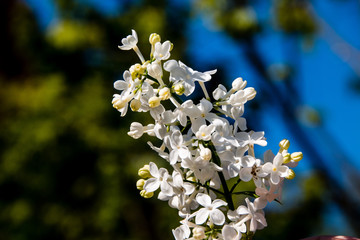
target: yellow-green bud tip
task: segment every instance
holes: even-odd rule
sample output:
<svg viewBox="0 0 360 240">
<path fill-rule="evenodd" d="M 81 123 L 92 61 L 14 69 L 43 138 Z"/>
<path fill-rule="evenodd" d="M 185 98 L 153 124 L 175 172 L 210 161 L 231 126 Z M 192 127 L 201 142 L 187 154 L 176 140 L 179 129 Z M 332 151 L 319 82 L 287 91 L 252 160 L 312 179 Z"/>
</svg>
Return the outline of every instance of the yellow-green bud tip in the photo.
<svg viewBox="0 0 360 240">
<path fill-rule="evenodd" d="M 287 153 L 283 155 L 283 164 L 289 163 L 291 161 L 291 157 L 290 153 Z"/>
<path fill-rule="evenodd" d="M 197 180 L 194 176 L 191 176 L 186 178 L 189 182 L 190 181 L 196 182 Z"/>
<path fill-rule="evenodd" d="M 185 92 L 185 88 L 183 84 L 181 83 L 177 83 L 172 86 L 173 90 L 177 95 L 181 95 Z"/>
<path fill-rule="evenodd" d="M 141 104 L 140 100 L 136 99 L 133 99 L 130 104 L 131 110 L 134 111 L 138 111 L 140 109 L 141 105 Z"/>
<path fill-rule="evenodd" d="M 289 169 L 288 172 L 288 174 L 285 178 L 290 180 L 294 178 L 295 176 L 295 172 L 291 169 Z"/>
<path fill-rule="evenodd" d="M 154 45 L 156 43 L 161 41 L 161 39 L 160 35 L 156 33 L 152 33 L 149 38 L 149 40 L 150 44 Z"/>
<path fill-rule="evenodd" d="M 284 140 L 280 141 L 279 146 L 281 150 L 288 150 L 288 149 L 290 145 L 290 141 L 286 139 L 282 139 Z"/>
<path fill-rule="evenodd" d="M 138 174 L 140 177 L 145 179 L 148 178 L 152 177 L 150 173 L 150 170 L 149 165 L 144 165 L 143 167 L 139 169 Z"/>
<path fill-rule="evenodd" d="M 146 192 L 145 190 L 141 190 L 140 193 L 141 196 L 145 198 L 151 198 L 154 194 L 154 192 Z"/>
<path fill-rule="evenodd" d="M 296 162 L 300 161 L 303 157 L 303 153 L 301 152 L 295 152 L 291 154 L 291 159 Z"/>
<path fill-rule="evenodd" d="M 145 179 L 140 179 L 136 182 L 136 186 L 138 190 L 143 190 L 143 187 L 145 183 Z"/>
</svg>

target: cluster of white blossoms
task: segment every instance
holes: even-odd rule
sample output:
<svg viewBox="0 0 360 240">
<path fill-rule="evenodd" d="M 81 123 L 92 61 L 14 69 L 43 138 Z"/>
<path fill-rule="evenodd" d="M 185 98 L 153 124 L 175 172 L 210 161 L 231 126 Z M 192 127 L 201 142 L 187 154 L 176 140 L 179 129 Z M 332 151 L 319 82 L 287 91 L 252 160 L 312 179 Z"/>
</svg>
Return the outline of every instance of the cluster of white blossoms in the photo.
<svg viewBox="0 0 360 240">
<path fill-rule="evenodd" d="M 147 125 L 137 122 L 132 122 L 128 135 L 136 139 L 145 133 L 161 140 L 162 144 L 158 147 L 149 142 L 150 147 L 162 158 L 169 163 L 169 169 L 159 168 L 153 161 L 139 170 L 140 180 L 136 183 L 142 197 L 151 198 L 158 191 L 158 199 L 168 202 L 169 206 L 178 210 L 178 214 L 182 218 L 180 226 L 172 230 L 176 240 L 191 239 L 197 240 L 206 239 L 222 239 L 227 240 L 250 239 L 257 230 L 267 226 L 263 210 L 270 201 L 280 201 L 284 178 L 291 179 L 295 176 L 293 169 L 302 158 L 302 152 L 288 153 L 289 141 L 285 139 L 280 142 L 280 149 L 276 155 L 269 150 L 265 152 L 263 160 L 255 157 L 254 145 L 267 146 L 264 132 L 247 131 L 246 120 L 242 116 L 244 112 L 244 104 L 255 97 L 256 91 L 251 87 L 246 87 L 247 82 L 239 77 L 232 82 L 232 88 L 228 91 L 221 83 L 210 95 L 206 89 L 205 84 L 217 71 L 199 72 L 176 60 L 169 60 L 173 44 L 169 41 L 161 42 L 160 36 L 154 33 L 150 35 L 151 52 L 149 60 L 145 60 L 137 46 L 138 38 L 136 32 L 132 29 L 132 34 L 122 40 L 122 45 L 118 47 L 123 50 L 133 49 L 139 57 L 141 63 L 137 63 L 124 72 L 123 79 L 115 82 L 114 87 L 122 92 L 113 96 L 112 104 L 124 117 L 129 107 L 136 112 L 149 112 L 154 121 Z M 197 81 L 205 96 L 197 103 L 188 98 L 194 91 Z M 253 191 L 241 189 L 242 182 L 253 182 Z M 166 110 L 163 104 L 169 100 L 174 107 Z"/>
</svg>

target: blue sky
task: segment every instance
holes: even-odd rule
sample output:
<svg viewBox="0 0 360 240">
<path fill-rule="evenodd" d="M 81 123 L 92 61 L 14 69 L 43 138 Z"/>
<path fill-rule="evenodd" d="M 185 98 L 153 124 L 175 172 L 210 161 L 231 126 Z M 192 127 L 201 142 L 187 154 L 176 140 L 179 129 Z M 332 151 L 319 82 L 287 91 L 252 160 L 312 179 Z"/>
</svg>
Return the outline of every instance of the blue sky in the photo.
<svg viewBox="0 0 360 240">
<path fill-rule="evenodd" d="M 360 13 L 359 0 L 337 1 L 333 0 L 325 1 L 312 1 L 315 12 L 331 27 L 332 31 L 317 35 L 312 39 L 313 43 L 311 47 L 305 49 L 299 40 L 298 47 L 304 50 L 300 52 L 299 60 L 301 65 L 295 75 L 296 86 L 304 104 L 319 111 L 323 117 L 323 127 L 332 137 L 349 158 L 353 166 L 360 170 L 360 158 L 357 151 L 360 147 L 360 141 L 356 140 L 360 133 L 360 94 L 350 89 L 350 81 L 358 77 L 347 61 L 352 61 L 357 63 L 360 70 L 360 61 L 351 49 L 342 43 L 346 42 L 360 52 Z M 234 40 L 225 35 L 222 31 L 213 26 L 211 20 L 206 16 L 199 14 L 193 17 L 188 23 L 186 32 L 191 36 L 187 51 L 192 57 L 193 62 L 188 66 L 204 65 L 215 66 L 219 64 L 225 64 L 229 80 L 240 76 L 248 80 L 248 85 L 256 87 L 256 81 L 258 77 L 243 55 L 243 51 Z M 274 28 L 269 28 L 257 38 L 256 43 L 260 51 L 268 64 L 275 63 L 283 63 L 290 60 L 283 55 L 284 36 Z M 275 107 L 267 106 L 269 110 L 262 115 L 266 134 L 269 143 L 268 147 L 276 152 L 278 142 L 283 138 L 291 138 L 291 134 L 286 128 L 282 118 Z M 35 12 L 41 27 L 45 29 L 58 20 L 58 15 L 53 0 L 23 0 Z M 87 0 L 81 0 L 81 2 L 94 6 L 106 15 L 113 16 L 122 13 L 125 1 L 109 0 L 105 1 Z M 328 149 L 323 137 L 313 126 L 304 126 L 304 128 L 315 140 L 317 147 L 323 149 L 322 154 L 327 159 L 331 159 L 337 154 L 336 149 Z M 262 21 L 269 19 L 270 7 L 268 1 L 256 1 L 255 8 L 257 17 Z M 336 209 L 332 208 L 329 212 L 333 217 L 334 225 L 343 222 Z M 310 169 L 309 162 L 303 161 L 299 169 L 300 173 L 306 174 Z M 328 162 L 333 174 L 339 174 L 338 162 Z M 345 59 L 337 54 L 333 49 L 340 46 L 344 50 L 340 53 L 345 54 Z M 299 144 L 293 141 L 291 147 L 291 151 L 301 151 Z M 173 0 L 175 4 L 182 4 L 189 5 L 190 1 Z"/>
</svg>

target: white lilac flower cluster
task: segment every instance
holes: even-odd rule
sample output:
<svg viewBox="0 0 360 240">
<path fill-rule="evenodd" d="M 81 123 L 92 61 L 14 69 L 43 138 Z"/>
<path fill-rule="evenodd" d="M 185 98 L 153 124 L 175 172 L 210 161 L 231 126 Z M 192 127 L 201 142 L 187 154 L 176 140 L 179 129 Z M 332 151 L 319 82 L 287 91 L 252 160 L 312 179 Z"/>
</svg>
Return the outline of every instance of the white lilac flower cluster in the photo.
<svg viewBox="0 0 360 240">
<path fill-rule="evenodd" d="M 246 121 L 242 116 L 244 112 L 244 104 L 255 97 L 256 91 L 251 87 L 246 87 L 247 82 L 239 77 L 232 82 L 232 87 L 229 91 L 221 84 L 209 95 L 204 85 L 216 71 L 199 72 L 176 60 L 168 60 L 173 46 L 169 40 L 162 43 L 159 34 L 151 34 L 149 39 L 151 46 L 150 60 L 146 61 L 137 46 L 138 38 L 136 32 L 132 29 L 132 34 L 122 40 L 122 45 L 118 47 L 123 50 L 134 49 L 141 62 L 130 67 L 123 75 L 124 79 L 114 82 L 114 88 L 122 92 L 113 96 L 112 104 L 124 117 L 129 107 L 136 112 L 149 112 L 154 122 L 147 125 L 137 122 L 132 122 L 128 135 L 136 139 L 145 133 L 161 140 L 162 144 L 158 148 L 149 142 L 150 147 L 162 158 L 169 163 L 171 171 L 158 167 L 153 161 L 139 170 L 140 180 L 136 183 L 142 197 L 149 198 L 158 190 L 158 199 L 168 202 L 169 206 L 178 210 L 181 225 L 172 231 L 176 240 L 189 239 L 199 240 L 204 239 L 223 239 L 227 240 L 250 239 L 256 231 L 267 226 L 263 210 L 268 202 L 279 201 L 284 178 L 291 179 L 295 176 L 293 169 L 302 158 L 302 152 L 288 153 L 289 141 L 285 139 L 280 142 L 280 149 L 276 155 L 269 150 L 265 152 L 263 161 L 255 156 L 254 145 L 267 146 L 264 132 L 247 131 Z M 197 81 L 205 96 L 197 104 L 186 98 L 194 92 Z M 241 182 L 252 182 L 254 191 L 243 191 Z M 175 107 L 166 110 L 163 103 L 170 100 Z M 184 102 L 178 97 L 185 94 Z M 166 80 L 163 71 L 168 72 Z"/>
</svg>

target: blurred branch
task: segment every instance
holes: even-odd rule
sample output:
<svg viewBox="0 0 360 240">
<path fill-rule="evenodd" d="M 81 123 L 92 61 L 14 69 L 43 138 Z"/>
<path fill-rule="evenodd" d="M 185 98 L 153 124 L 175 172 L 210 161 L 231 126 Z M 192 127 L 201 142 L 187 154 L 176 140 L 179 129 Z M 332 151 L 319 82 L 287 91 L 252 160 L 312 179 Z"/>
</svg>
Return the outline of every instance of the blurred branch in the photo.
<svg viewBox="0 0 360 240">
<path fill-rule="evenodd" d="M 340 36 L 321 16 L 317 14 L 313 6 L 309 2 L 309 9 L 312 13 L 316 20 L 320 24 L 319 33 L 329 45 L 332 51 L 340 58 L 349 65 L 349 66 L 355 73 L 360 78 L 360 50 L 356 48 Z"/>
<path fill-rule="evenodd" d="M 360 232 L 360 220 L 358 216 L 360 216 L 360 210 L 353 200 L 340 184 L 339 180 L 333 177 L 325 167 L 327 162 L 315 146 L 316 146 L 310 136 L 306 134 L 303 128 L 297 120 L 294 109 L 302 104 L 296 99 L 291 91 L 285 95 L 275 86 L 267 72 L 265 64 L 261 56 L 258 52 L 252 37 L 248 37 L 245 41 L 246 46 L 244 47 L 246 56 L 251 64 L 252 64 L 261 77 L 261 79 L 268 92 L 271 92 L 272 100 L 274 100 L 279 107 L 286 121 L 284 121 L 286 125 L 294 135 L 303 148 L 305 152 L 310 153 L 309 158 L 315 169 L 319 171 L 323 176 L 326 188 L 329 189 L 331 197 L 343 211 L 350 221 L 350 223 L 354 230 L 359 236 Z M 350 162 L 339 146 L 336 151 L 342 152 L 341 156 L 343 157 L 342 161 Z M 321 133 L 329 139 L 332 139 L 331 135 L 326 132 L 323 128 Z M 331 149 L 332 145 L 328 147 Z"/>
</svg>

